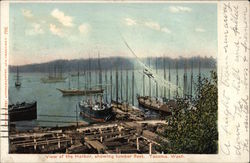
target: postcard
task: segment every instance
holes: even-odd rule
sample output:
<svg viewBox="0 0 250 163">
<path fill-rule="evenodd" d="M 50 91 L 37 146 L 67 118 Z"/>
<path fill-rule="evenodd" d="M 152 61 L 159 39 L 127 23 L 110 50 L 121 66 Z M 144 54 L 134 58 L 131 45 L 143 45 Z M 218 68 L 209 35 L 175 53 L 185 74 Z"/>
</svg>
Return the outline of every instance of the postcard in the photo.
<svg viewBox="0 0 250 163">
<path fill-rule="evenodd" d="M 2 1 L 1 7 L 1 130 L 0 134 L 1 162 L 141 162 L 249 162 L 249 1 L 244 1 Z"/>
</svg>

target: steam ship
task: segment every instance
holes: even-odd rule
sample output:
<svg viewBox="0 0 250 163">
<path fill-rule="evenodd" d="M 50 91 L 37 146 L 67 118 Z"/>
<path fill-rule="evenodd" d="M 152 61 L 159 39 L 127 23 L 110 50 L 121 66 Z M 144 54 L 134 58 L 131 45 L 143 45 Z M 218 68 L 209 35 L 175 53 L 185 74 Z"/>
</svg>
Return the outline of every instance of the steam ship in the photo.
<svg viewBox="0 0 250 163">
<path fill-rule="evenodd" d="M 35 101 L 33 102 L 28 103 L 26 102 L 18 103 L 9 105 L 8 107 L 8 111 L 9 117 L 10 122 L 20 121 L 29 120 L 37 119 L 37 102 Z"/>
<path fill-rule="evenodd" d="M 83 101 L 79 102 L 80 114 L 81 116 L 89 118 L 92 120 L 99 122 L 105 122 L 111 120 L 114 115 L 113 111 L 112 110 L 112 106 L 110 104 L 106 103 L 101 100 L 99 102 L 95 100 L 93 102 L 92 99 L 87 99 L 89 100 L 81 100 Z"/>
</svg>

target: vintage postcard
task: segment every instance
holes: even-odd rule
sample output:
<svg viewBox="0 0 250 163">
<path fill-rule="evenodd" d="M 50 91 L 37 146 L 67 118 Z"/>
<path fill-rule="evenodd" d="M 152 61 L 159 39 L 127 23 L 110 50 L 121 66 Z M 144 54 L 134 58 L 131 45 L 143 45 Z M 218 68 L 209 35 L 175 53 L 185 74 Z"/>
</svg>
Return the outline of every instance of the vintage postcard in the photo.
<svg viewBox="0 0 250 163">
<path fill-rule="evenodd" d="M 192 162 L 249 162 L 249 1 L 244 1 L 1 1 L 1 130 L 0 134 L 1 162 Z"/>
</svg>

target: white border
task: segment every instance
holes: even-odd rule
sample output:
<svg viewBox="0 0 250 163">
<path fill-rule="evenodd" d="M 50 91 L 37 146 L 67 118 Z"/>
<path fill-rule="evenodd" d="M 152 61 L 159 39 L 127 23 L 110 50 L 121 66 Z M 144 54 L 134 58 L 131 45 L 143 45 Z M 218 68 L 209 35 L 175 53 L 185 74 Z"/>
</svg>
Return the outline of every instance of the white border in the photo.
<svg viewBox="0 0 250 163">
<path fill-rule="evenodd" d="M 249 156 L 247 152 L 242 156 L 238 156 L 232 153 L 228 156 L 222 153 L 221 148 L 224 143 L 229 140 L 235 139 L 234 136 L 229 137 L 223 134 L 221 125 L 225 123 L 223 119 L 225 108 L 222 108 L 221 103 L 223 92 L 221 92 L 223 87 L 220 80 L 222 71 L 225 67 L 224 59 L 225 55 L 222 50 L 223 34 L 224 30 L 223 25 L 223 17 L 222 12 L 223 6 L 223 2 L 209 1 L 173 1 L 169 2 L 159 1 L 12 1 L 10 2 L 1 2 L 1 107 L 3 107 L 4 102 L 2 97 L 4 97 L 4 85 L 3 81 L 4 77 L 4 69 L 6 69 L 3 64 L 4 58 L 3 51 L 3 27 L 8 24 L 9 12 L 8 4 L 11 3 L 173 3 L 177 4 L 186 3 L 213 3 L 217 4 L 218 14 L 217 19 L 218 17 L 218 73 L 219 87 L 218 85 L 219 93 L 219 115 L 218 119 L 219 135 L 219 154 L 209 155 L 204 154 L 200 155 L 196 154 L 197 155 L 192 154 L 188 155 L 184 153 L 184 158 L 176 159 L 171 158 L 171 155 L 166 155 L 170 157 L 166 159 L 153 159 L 148 155 L 142 155 L 146 158 L 142 159 L 103 159 L 99 160 L 93 159 L 64 159 L 66 158 L 56 160 L 52 159 L 47 159 L 48 154 L 41 154 L 37 155 L 33 154 L 8 154 L 8 142 L 2 139 L 1 140 L 1 161 L 6 162 L 70 162 L 132 162 L 249 162 Z M 247 6 L 248 8 L 248 16 L 249 14 L 249 3 L 246 1 L 239 1 L 237 2 L 230 2 L 233 4 L 237 4 L 242 7 Z M 248 90 L 241 90 L 240 96 L 247 94 L 249 98 L 249 92 L 245 92 Z M 234 97 L 234 92 L 230 89 L 226 91 L 229 91 L 230 96 Z M 235 119 L 231 124 L 235 126 L 236 122 L 240 121 L 239 119 Z M 241 136 L 249 139 L 248 132 Z M 249 65 L 242 65 L 240 62 L 239 67 L 243 66 L 248 67 L 249 71 Z M 230 104 L 231 110 L 234 101 Z M 58 154 L 57 157 L 62 156 L 62 154 Z M 1 125 L 1 130 L 5 129 Z M 249 28 L 249 19 L 248 21 L 248 30 Z M 249 82 L 249 73 L 248 75 L 248 84 Z M 249 110 L 249 101 L 248 103 L 248 112 Z M 249 36 L 248 38 L 248 46 L 249 44 Z M 249 60 L 249 53 L 248 55 L 248 62 Z M 229 41 L 233 41 L 232 39 Z M 228 66 L 232 66 L 231 64 Z M 249 91 L 249 84 L 248 89 Z M 249 116 L 248 121 L 249 123 Z"/>
<path fill-rule="evenodd" d="M 1 124 L 0 129 L 1 130 L 0 135 L 0 139 L 1 161 L 3 157 L 3 156 L 7 154 L 8 152 L 8 139 L 3 137 L 4 136 L 8 136 L 8 132 L 2 132 L 8 130 L 8 127 L 2 125 L 8 125 L 8 121 L 2 121 L 2 119 L 6 119 L 6 115 L 2 115 L 3 114 L 7 114 L 7 112 L 6 108 L 8 108 L 8 65 L 9 57 L 8 59 L 9 53 L 9 7 L 9 3 L 7 2 L 1 2 L 1 62 L 1 82 L 0 80 L 1 86 L 1 107 L 0 111 L 1 115 L 1 119 L 0 124 Z M 7 28 L 8 32 L 6 34 L 6 30 Z"/>
</svg>

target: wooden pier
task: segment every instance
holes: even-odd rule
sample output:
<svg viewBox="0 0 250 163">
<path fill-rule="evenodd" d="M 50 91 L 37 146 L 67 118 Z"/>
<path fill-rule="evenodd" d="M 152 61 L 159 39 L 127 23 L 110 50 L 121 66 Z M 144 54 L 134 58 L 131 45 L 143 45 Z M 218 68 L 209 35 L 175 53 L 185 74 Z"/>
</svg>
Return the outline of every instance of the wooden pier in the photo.
<svg viewBox="0 0 250 163">
<path fill-rule="evenodd" d="M 92 153 L 114 154 L 121 153 L 159 153 L 162 151 L 157 151 L 161 141 L 168 141 L 157 134 L 163 131 L 163 129 L 167 124 L 165 120 L 149 120 L 145 118 L 143 112 L 139 109 L 125 103 L 118 104 L 113 102 L 113 110 L 116 114 L 112 122 L 100 123 L 88 125 L 79 125 L 68 127 L 46 128 L 37 128 L 28 132 L 16 132 L 13 129 L 10 133 L 10 153 L 87 153 L 85 154 Z"/>
<path fill-rule="evenodd" d="M 74 130 L 65 128 L 62 130 L 37 130 L 32 133 L 10 133 L 10 153 L 104 153 L 108 154 L 121 153 L 161 153 L 154 148 L 158 146 L 162 140 L 166 141 L 165 139 L 160 137 L 156 132 L 159 127 L 166 125 L 166 121 L 152 120 L 148 120 L 146 121 L 116 122 L 107 123 L 101 124 L 96 124 L 88 126 L 75 128 Z"/>
</svg>

